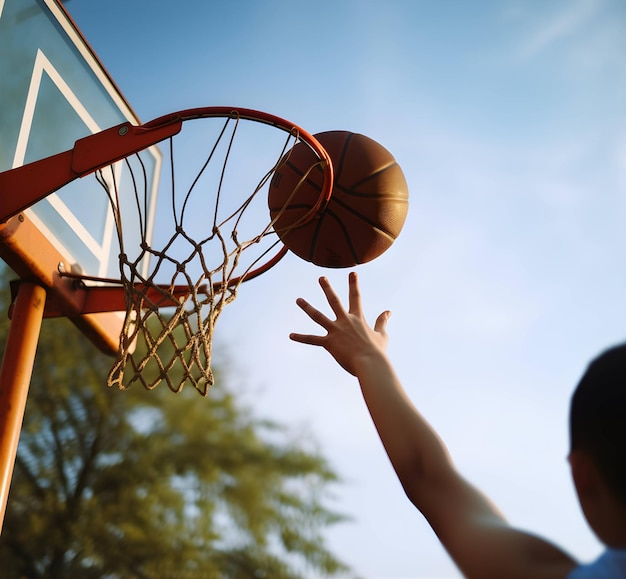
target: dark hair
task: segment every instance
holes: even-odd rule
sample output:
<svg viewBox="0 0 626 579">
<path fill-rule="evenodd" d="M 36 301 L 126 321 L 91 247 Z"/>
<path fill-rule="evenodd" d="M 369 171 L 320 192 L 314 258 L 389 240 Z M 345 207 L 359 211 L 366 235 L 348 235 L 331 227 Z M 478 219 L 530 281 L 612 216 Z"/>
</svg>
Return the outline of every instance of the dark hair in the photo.
<svg viewBox="0 0 626 579">
<path fill-rule="evenodd" d="M 570 441 L 572 450 L 585 450 L 595 463 L 603 479 L 619 500 L 626 506 L 626 343 L 609 349 L 592 361 L 580 381 L 572 397 L 570 411 Z"/>
</svg>

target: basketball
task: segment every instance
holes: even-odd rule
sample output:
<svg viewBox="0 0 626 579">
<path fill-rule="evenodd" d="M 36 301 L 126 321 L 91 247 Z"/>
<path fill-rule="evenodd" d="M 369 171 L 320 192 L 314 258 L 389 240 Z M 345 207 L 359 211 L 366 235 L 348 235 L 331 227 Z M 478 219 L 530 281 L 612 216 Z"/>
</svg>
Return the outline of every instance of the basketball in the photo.
<svg viewBox="0 0 626 579">
<path fill-rule="evenodd" d="M 363 135 L 345 131 L 331 131 L 315 134 L 316 138 L 328 152 L 334 167 L 334 184 L 331 198 L 327 206 L 310 221 L 297 225 L 312 209 L 319 198 L 323 182 L 323 171 L 317 164 L 297 189 L 298 184 L 317 159 L 307 144 L 299 143 L 287 154 L 270 182 L 268 204 L 275 231 L 286 247 L 301 258 L 322 267 L 337 268 L 350 267 L 368 262 L 378 257 L 390 247 L 402 230 L 408 212 L 408 188 L 403 172 L 391 153 L 377 142 Z"/>
</svg>

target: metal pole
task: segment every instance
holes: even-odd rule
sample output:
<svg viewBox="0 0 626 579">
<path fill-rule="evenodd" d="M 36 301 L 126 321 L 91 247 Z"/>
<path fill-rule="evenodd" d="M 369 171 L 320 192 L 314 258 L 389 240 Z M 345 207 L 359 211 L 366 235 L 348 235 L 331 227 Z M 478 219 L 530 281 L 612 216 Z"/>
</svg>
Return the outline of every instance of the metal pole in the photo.
<svg viewBox="0 0 626 579">
<path fill-rule="evenodd" d="M 26 403 L 46 300 L 46 289 L 32 282 L 21 282 L 13 308 L 13 313 L 0 373 L 0 532 L 4 518 Z"/>
</svg>

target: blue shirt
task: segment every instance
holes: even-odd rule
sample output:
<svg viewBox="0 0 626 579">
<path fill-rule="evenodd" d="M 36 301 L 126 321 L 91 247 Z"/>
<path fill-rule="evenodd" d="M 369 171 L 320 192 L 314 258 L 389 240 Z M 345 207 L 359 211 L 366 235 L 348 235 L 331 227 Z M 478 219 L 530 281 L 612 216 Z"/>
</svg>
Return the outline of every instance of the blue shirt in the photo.
<svg viewBox="0 0 626 579">
<path fill-rule="evenodd" d="M 605 553 L 592 563 L 580 566 L 576 568 L 568 575 L 567 579 L 626 579 L 626 550 L 620 550 L 608 549 Z"/>
</svg>

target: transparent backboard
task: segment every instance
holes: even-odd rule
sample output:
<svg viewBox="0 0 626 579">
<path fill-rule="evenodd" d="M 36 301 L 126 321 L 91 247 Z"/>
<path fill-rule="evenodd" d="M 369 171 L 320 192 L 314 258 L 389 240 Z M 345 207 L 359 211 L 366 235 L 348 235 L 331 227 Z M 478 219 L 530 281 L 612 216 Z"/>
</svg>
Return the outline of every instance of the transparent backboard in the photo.
<svg viewBox="0 0 626 579">
<path fill-rule="evenodd" d="M 0 172 L 73 148 L 75 140 L 127 121 L 139 125 L 139 120 L 78 29 L 58 0 L 0 0 Z M 91 176 L 71 183 L 25 211 L 19 218 L 43 236 L 59 254 L 61 260 L 68 266 L 87 275 L 119 278 L 117 259 L 118 249 L 109 201 L 101 185 Z M 2 257 L 22 276 L 39 272 L 37 262 L 41 237 L 36 235 L 33 247 L 28 246 L 30 236 L 23 236 L 16 251 L 13 244 L 3 244 Z M 155 208 L 161 158 L 158 148 L 152 147 L 142 153 L 142 162 L 145 167 L 151 196 L 149 203 Z M 132 211 L 132 201 L 124 201 L 124 184 L 128 180 L 123 162 L 114 167 L 115 178 L 120 188 L 122 202 Z M 116 324 L 105 324 L 113 329 L 102 330 L 112 335 L 102 337 L 111 342 L 117 341 Z M 0 195 L 20 193 L 0 191 Z"/>
</svg>

